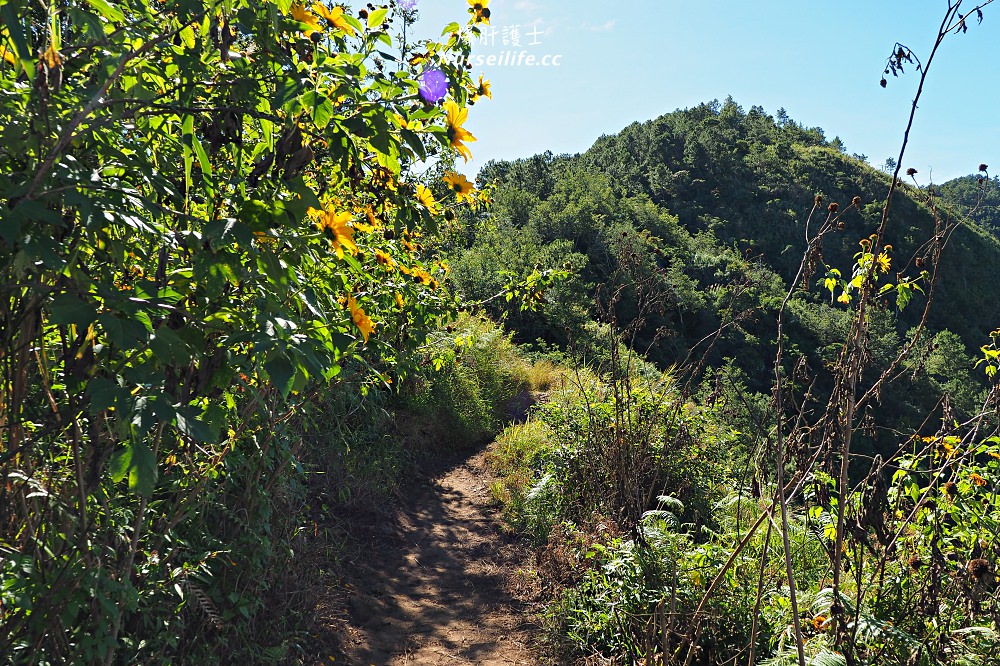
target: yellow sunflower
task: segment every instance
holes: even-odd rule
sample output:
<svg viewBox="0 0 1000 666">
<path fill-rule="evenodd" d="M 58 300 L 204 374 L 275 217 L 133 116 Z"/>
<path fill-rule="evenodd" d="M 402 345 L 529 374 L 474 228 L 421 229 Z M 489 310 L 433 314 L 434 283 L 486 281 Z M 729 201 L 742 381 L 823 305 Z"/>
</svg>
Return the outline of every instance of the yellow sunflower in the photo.
<svg viewBox="0 0 1000 666">
<path fill-rule="evenodd" d="M 352 319 L 362 335 L 365 342 L 367 343 L 371 334 L 375 330 L 375 325 L 372 321 L 352 296 L 348 296 L 347 301 L 347 306 L 351 314 Z"/>
<path fill-rule="evenodd" d="M 472 203 L 473 197 L 472 193 L 474 188 L 472 183 L 468 181 L 464 175 L 454 172 L 446 172 L 444 179 L 445 183 L 456 193 L 456 198 L 460 201 L 465 199 Z"/>
<path fill-rule="evenodd" d="M 395 268 L 397 264 L 390 254 L 380 249 L 375 248 L 374 252 L 376 259 L 379 264 L 391 269 Z"/>
<path fill-rule="evenodd" d="M 291 6 L 290 11 L 292 18 L 306 26 L 301 32 L 307 37 L 311 36 L 314 32 L 321 32 L 321 27 L 319 23 L 319 17 L 305 9 L 302 5 L 296 4 Z"/>
<path fill-rule="evenodd" d="M 490 11 L 488 8 L 489 0 L 467 0 L 470 7 L 469 12 L 473 14 L 475 19 L 476 23 L 483 23 L 489 25 Z"/>
<path fill-rule="evenodd" d="M 416 189 L 417 199 L 419 203 L 433 213 L 437 212 L 438 205 L 431 190 L 423 185 L 421 184 L 417 184 Z"/>
<path fill-rule="evenodd" d="M 446 116 L 447 135 L 451 146 L 467 161 L 472 157 L 471 151 L 465 146 L 463 142 L 475 142 L 476 138 L 462 126 L 467 119 L 468 109 L 462 108 L 452 100 L 448 100 L 444 105 Z"/>
<path fill-rule="evenodd" d="M 483 75 L 480 75 L 478 86 L 474 95 L 474 99 L 477 99 L 481 97 L 486 97 L 492 99 L 491 89 L 491 85 L 490 81 L 484 79 Z"/>
<path fill-rule="evenodd" d="M 330 9 L 320 2 L 316 2 L 312 7 L 315 12 L 325 19 L 336 28 L 352 36 L 354 35 L 354 28 L 343 18 L 344 10 L 342 7 L 336 6 Z"/>
<path fill-rule="evenodd" d="M 316 226 L 329 237 L 338 258 L 343 259 L 345 249 L 352 255 L 358 254 L 358 248 L 353 239 L 354 230 L 349 224 L 353 218 L 352 214 L 348 212 L 337 213 L 333 208 L 322 211 L 311 207 L 307 213 L 316 220 Z"/>
</svg>

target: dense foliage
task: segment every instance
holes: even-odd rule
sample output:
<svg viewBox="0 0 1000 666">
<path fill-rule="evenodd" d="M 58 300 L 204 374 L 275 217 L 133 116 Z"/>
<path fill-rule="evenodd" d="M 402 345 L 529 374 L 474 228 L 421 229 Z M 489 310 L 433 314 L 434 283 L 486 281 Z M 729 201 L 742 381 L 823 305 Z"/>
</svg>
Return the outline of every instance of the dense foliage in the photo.
<svg viewBox="0 0 1000 666">
<path fill-rule="evenodd" d="M 589 151 L 574 157 L 545 154 L 518 161 L 488 164 L 479 175 L 481 183 L 495 185 L 491 211 L 474 215 L 463 232 L 448 239 L 455 282 L 468 301 L 484 300 L 502 285 L 503 273 L 569 268 L 571 275 L 546 293 L 546 304 L 526 312 L 494 300 L 484 305 L 493 316 L 504 317 L 520 341 L 575 346 L 599 363 L 603 345 L 594 343 L 597 321 L 605 321 L 591 295 L 623 270 L 663 297 L 654 308 L 646 307 L 632 346 L 662 368 L 693 358 L 716 374 L 726 366 L 729 379 L 741 379 L 752 392 L 768 394 L 776 341 L 775 315 L 802 259 L 808 220 L 814 232 L 828 219 L 835 226 L 811 255 L 786 310 L 786 357 L 820 378 L 815 388 L 816 404 L 823 404 L 832 387 L 828 372 L 834 365 L 850 318 L 839 292 L 822 285 L 835 272 L 849 276 L 857 254 L 878 225 L 882 198 L 891 178 L 825 140 L 821 131 L 802 127 L 779 112 L 777 120 L 756 107 L 747 112 L 731 100 L 678 111 L 599 140 Z M 929 296 L 934 300 L 917 353 L 906 362 L 913 372 L 894 381 L 882 393 L 884 426 L 892 430 L 917 427 L 936 403 L 946 383 L 953 408 L 961 415 L 973 414 L 987 377 L 972 370 L 979 348 L 1000 319 L 993 266 L 1000 265 L 1000 243 L 973 223 L 960 225 L 948 238 L 944 252 L 926 242 L 935 232 L 965 218 L 919 188 L 910 185 L 898 191 L 892 211 L 888 275 L 912 287 L 899 296 L 887 293 L 871 314 L 873 367 L 887 365 L 921 319 Z M 634 295 L 623 294 L 614 316 L 625 322 L 645 308 Z M 884 430 L 883 448 L 895 447 L 892 434 Z M 934 290 L 928 293 L 930 269 L 938 270 Z M 829 203 L 840 203 L 836 215 L 827 210 Z M 948 363 L 947 372 L 930 356 Z"/>
<path fill-rule="evenodd" d="M 500 478 L 493 488 L 511 527 L 537 540 L 541 577 L 549 592 L 549 647 L 560 659 L 577 663 L 778 664 L 990 664 L 1000 643 L 995 622 L 997 444 L 997 304 L 993 298 L 1000 247 L 988 226 L 994 193 L 987 175 L 929 188 L 897 182 L 885 226 L 882 207 L 893 177 L 872 168 L 815 130 L 726 101 L 675 112 L 601 140 L 582 156 L 545 156 L 488 165 L 479 178 L 495 187 L 492 210 L 472 216 L 464 235 L 448 238 L 456 283 L 465 295 L 507 321 L 536 354 L 561 346 L 581 369 L 524 423 L 499 436 L 491 458 Z M 555 269 L 572 268 L 537 311 L 522 312 L 488 299 L 496 272 Z"/>
<path fill-rule="evenodd" d="M 329 585 L 333 513 L 387 502 L 419 450 L 487 440 L 511 417 L 509 398 L 533 388 L 542 404 L 501 434 L 490 454 L 498 478 L 491 488 L 509 523 L 537 544 L 551 652 L 562 659 L 616 663 L 991 664 L 1000 646 L 998 385 L 1000 374 L 997 183 L 987 172 L 931 187 L 871 168 L 821 131 L 726 99 L 671 113 L 602 138 L 586 153 L 489 163 L 479 175 L 480 191 L 454 170 L 456 156 L 470 157 L 467 106 L 491 90 L 465 66 L 488 3 L 470 2 L 468 26 L 448 25 L 441 41 L 407 42 L 415 4 L 397 1 L 347 14 L 342 6 L 284 0 L 179 0 L 33 4 L 0 0 L 0 656 L 13 663 L 296 663 L 324 657 L 309 642 L 308 585 Z M 952 2 L 940 35 L 968 28 Z M 913 55 L 901 47 L 888 59 L 891 71 Z"/>
<path fill-rule="evenodd" d="M 233 661 L 290 659 L 279 630 L 264 611 L 270 587 L 280 577 L 294 525 L 295 469 L 302 445 L 295 414 L 335 377 L 356 391 L 400 381 L 418 357 L 412 354 L 453 304 L 442 284 L 448 268 L 422 248 L 422 232 L 455 215 L 447 210 L 476 196 L 457 173 L 422 181 L 411 166 L 435 156 L 444 166 L 474 138 L 462 127 L 468 101 L 489 90 L 462 66 L 484 17 L 474 13 L 467 27 L 447 26 L 445 42 L 406 43 L 413 4 L 388 5 L 352 16 L 338 5 L 211 0 L 31 3 L 7 0 L 0 4 L 0 272 L 0 655 L 17 663 L 191 663 L 199 659 Z"/>
</svg>

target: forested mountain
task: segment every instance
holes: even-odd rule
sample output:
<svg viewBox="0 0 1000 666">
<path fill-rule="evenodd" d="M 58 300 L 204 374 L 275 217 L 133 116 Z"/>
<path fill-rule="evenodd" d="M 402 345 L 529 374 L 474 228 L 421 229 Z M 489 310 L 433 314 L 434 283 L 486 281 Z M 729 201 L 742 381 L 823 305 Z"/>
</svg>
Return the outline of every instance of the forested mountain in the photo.
<svg viewBox="0 0 1000 666">
<path fill-rule="evenodd" d="M 991 178 L 981 173 L 951 180 L 936 188 L 943 199 L 951 204 L 985 230 L 1000 238 L 1000 178 L 995 176 Z"/>
<path fill-rule="evenodd" d="M 996 650 L 997 477 L 1000 458 L 995 387 L 1000 319 L 997 184 L 982 164 L 980 174 L 934 187 L 904 163 L 899 184 L 814 128 L 727 100 L 679 110 L 601 138 L 586 153 L 489 163 L 478 175 L 495 206 L 467 214 L 464 225 L 441 241 L 451 260 L 453 284 L 466 302 L 504 320 L 532 358 L 568 358 L 574 371 L 524 425 L 511 426 L 498 438 L 493 454 L 500 481 L 494 488 L 510 525 L 538 542 L 542 575 L 555 587 L 547 613 L 555 652 L 582 660 L 598 653 L 613 663 L 782 664 L 987 664 Z M 540 285 L 531 300 L 497 297 L 507 284 Z"/>
<path fill-rule="evenodd" d="M 468 301 L 484 301 L 503 287 L 504 273 L 569 270 L 569 277 L 550 290 L 540 310 L 524 312 L 507 301 L 487 301 L 491 314 L 505 316 L 521 341 L 585 347 L 600 317 L 591 298 L 597 286 L 613 283 L 619 274 L 642 275 L 650 291 L 664 298 L 655 311 L 646 313 L 634 346 L 661 368 L 706 355 L 707 367 L 737 369 L 751 389 L 767 393 L 772 373 L 777 310 L 802 261 L 807 232 L 815 234 L 826 219 L 836 220 L 833 231 L 806 263 L 804 275 L 788 306 L 788 362 L 804 362 L 813 374 L 833 365 L 848 325 L 846 306 L 821 284 L 832 268 L 849 278 L 862 242 L 877 230 L 891 176 L 844 152 L 839 140 L 828 141 L 821 129 L 804 127 L 780 112 L 775 119 L 756 106 L 747 112 L 731 99 L 667 114 L 598 140 L 590 150 L 575 156 L 538 155 L 514 162 L 490 162 L 479 174 L 480 185 L 494 188 L 495 207 L 471 220 L 465 232 L 448 238 L 456 284 Z M 974 369 L 974 357 L 1000 321 L 1000 301 L 996 300 L 1000 243 L 972 220 L 953 227 L 961 218 L 961 206 L 951 206 L 918 185 L 916 173 L 896 191 L 887 226 L 889 281 L 914 280 L 922 291 L 907 306 L 886 295 L 872 314 L 873 373 L 890 363 L 909 330 L 919 323 L 929 294 L 933 294 L 922 351 L 911 358 L 912 376 L 899 378 L 884 395 L 888 426 L 914 428 L 944 390 L 961 413 L 969 413 L 986 382 Z M 643 307 L 638 296 L 627 292 L 617 305 L 618 321 L 627 321 Z M 589 350 L 591 358 L 599 363 L 601 349 Z M 929 281 L 937 270 L 934 292 Z M 941 191 L 957 190 L 953 182 Z"/>
</svg>

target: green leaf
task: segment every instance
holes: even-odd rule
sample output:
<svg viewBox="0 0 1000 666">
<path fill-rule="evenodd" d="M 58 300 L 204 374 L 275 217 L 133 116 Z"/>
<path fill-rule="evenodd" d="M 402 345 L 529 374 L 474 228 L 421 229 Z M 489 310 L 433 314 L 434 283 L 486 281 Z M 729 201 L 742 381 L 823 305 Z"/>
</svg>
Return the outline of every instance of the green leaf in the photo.
<svg viewBox="0 0 1000 666">
<path fill-rule="evenodd" d="M 203 173 L 211 176 L 213 172 L 212 167 L 207 154 L 199 139 L 193 133 L 191 137 L 193 149 L 199 161 Z"/>
<path fill-rule="evenodd" d="M 117 483 L 123 480 L 128 473 L 131 463 L 133 448 L 127 444 L 125 447 L 119 449 L 112 455 L 108 465 L 108 470 L 111 475 L 112 480 Z"/>
<path fill-rule="evenodd" d="M 52 299 L 50 323 L 59 325 L 74 324 L 81 326 L 88 326 L 97 319 L 97 312 L 95 307 L 74 294 L 59 294 Z"/>
<path fill-rule="evenodd" d="M 188 25 L 179 32 L 180 37 L 187 49 L 193 49 L 196 45 L 196 41 L 195 32 L 193 26 Z"/>
<path fill-rule="evenodd" d="M 443 36 L 453 33 L 459 32 L 461 28 L 458 22 L 452 22 L 447 25 L 443 30 L 441 34 Z"/>
<path fill-rule="evenodd" d="M 294 367 L 287 358 L 279 354 L 272 354 L 270 359 L 264 363 L 264 368 L 274 385 L 281 393 L 283 397 L 287 397 L 291 391 L 293 386 L 296 372 Z"/>
<path fill-rule="evenodd" d="M 125 20 L 125 16 L 123 12 L 113 5 L 105 0 L 88 0 L 89 4 L 104 17 L 113 22 L 122 22 Z"/>
<path fill-rule="evenodd" d="M 188 346 L 175 331 L 167 327 L 160 327 L 150 341 L 149 346 L 162 362 L 183 365 L 189 364 L 191 358 L 191 351 Z"/>
<path fill-rule="evenodd" d="M 16 5 L 12 2 L 0 3 L 0 18 L 7 29 L 16 51 L 19 63 L 24 69 L 29 80 L 33 80 L 35 71 L 31 50 L 28 44 Z"/>
<path fill-rule="evenodd" d="M 380 8 L 370 13 L 367 21 L 369 29 L 373 29 L 379 26 L 383 23 L 388 12 L 388 8 Z"/>
<path fill-rule="evenodd" d="M 406 129 L 401 129 L 401 135 L 406 143 L 422 161 L 426 161 L 426 150 L 420 137 L 413 131 Z"/>
<path fill-rule="evenodd" d="M 97 414 L 111 407 L 119 409 L 125 404 L 129 396 L 129 392 L 114 381 L 104 378 L 96 378 L 89 381 L 86 392 L 90 399 L 90 414 Z"/>
<path fill-rule="evenodd" d="M 157 467 L 155 457 L 149 446 L 144 441 L 137 441 L 132 443 L 132 452 L 129 466 L 128 479 L 129 489 L 144 497 L 149 497 L 152 493 L 157 477 Z"/>
<path fill-rule="evenodd" d="M 97 317 L 103 329 L 114 344 L 122 350 L 131 350 L 145 343 L 148 337 L 148 329 L 138 317 L 129 318 L 106 312 Z M 136 313 L 144 315 L 146 313 Z M 148 321 L 148 316 L 144 318 Z"/>
<path fill-rule="evenodd" d="M 312 109 L 312 115 L 314 123 L 318 129 L 324 129 L 329 123 L 333 116 L 334 111 L 333 106 L 329 99 L 325 97 L 321 97 Z"/>
<path fill-rule="evenodd" d="M 178 408 L 177 413 L 177 428 L 184 434 L 192 438 L 201 443 L 211 443 L 217 439 L 218 432 L 213 432 L 213 429 L 207 424 L 201 420 L 200 415 L 196 409 L 188 406 Z"/>
<path fill-rule="evenodd" d="M 13 246 L 21 232 L 21 222 L 14 217 L 5 212 L 0 219 L 0 240 L 11 246 Z"/>
</svg>

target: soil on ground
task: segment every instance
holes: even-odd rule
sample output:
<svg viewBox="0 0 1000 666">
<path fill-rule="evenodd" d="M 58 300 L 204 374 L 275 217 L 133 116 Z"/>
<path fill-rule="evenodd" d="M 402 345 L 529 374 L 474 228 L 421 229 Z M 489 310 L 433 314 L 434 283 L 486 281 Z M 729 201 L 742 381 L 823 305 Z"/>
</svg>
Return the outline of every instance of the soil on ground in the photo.
<svg viewBox="0 0 1000 666">
<path fill-rule="evenodd" d="M 481 450 L 471 456 L 423 470 L 404 490 L 397 509 L 364 525 L 355 517 L 351 530 L 360 546 L 346 564 L 346 617 L 341 618 L 340 654 L 329 663 L 392 665 L 404 664 L 509 666 L 538 664 L 529 646 L 537 631 L 533 618 L 530 549 L 502 532 L 488 490 L 490 478 Z"/>
</svg>

